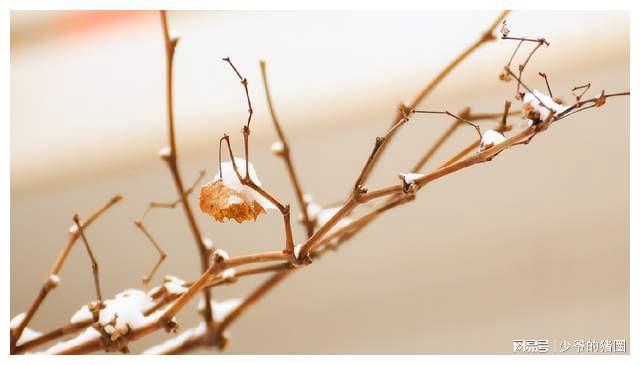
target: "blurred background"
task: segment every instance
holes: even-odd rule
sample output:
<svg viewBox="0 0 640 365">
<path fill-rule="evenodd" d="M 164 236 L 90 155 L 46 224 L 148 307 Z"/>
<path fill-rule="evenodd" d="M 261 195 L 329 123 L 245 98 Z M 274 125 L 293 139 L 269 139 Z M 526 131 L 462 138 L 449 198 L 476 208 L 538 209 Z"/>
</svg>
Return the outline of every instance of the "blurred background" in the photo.
<svg viewBox="0 0 640 365">
<path fill-rule="evenodd" d="M 419 193 L 416 201 L 386 214 L 338 251 L 291 276 L 230 328 L 231 341 L 226 353 L 510 353 L 515 339 L 548 339 L 555 347 L 560 340 L 629 339 L 629 98 L 610 99 L 605 106 L 564 120 L 526 146 L 505 152 L 492 161 L 435 181 Z M 128 287 L 141 287 L 141 279 L 156 259 L 156 252 L 132 223 L 151 201 L 170 201 L 177 198 L 170 174 L 156 152 L 165 145 L 164 53 L 159 15 L 154 12 L 13 12 L 11 23 L 11 317 L 27 309 L 65 241 L 75 211 L 85 218 L 116 192 L 126 198 L 86 231 L 100 264 L 103 294 L 109 297 Z M 210 181 L 217 169 L 217 139 L 226 131 L 240 153 L 240 128 L 246 117 L 245 98 L 236 77 L 220 59 L 229 55 L 248 79 L 255 111 L 251 133 L 252 160 L 265 187 L 299 211 L 282 162 L 269 151 L 275 136 L 262 89 L 258 61 L 266 59 L 276 108 L 290 141 L 303 190 L 325 205 L 347 195 L 376 138 L 386 130 L 400 101 L 408 101 L 443 67 L 486 28 L 498 12 L 360 12 L 169 12 L 170 27 L 182 37 L 175 58 L 175 106 L 179 152 L 185 184 L 189 185 L 204 168 Z M 537 72 L 547 72 L 554 94 L 571 102 L 570 88 L 591 81 L 590 97 L 603 89 L 613 92 L 629 90 L 629 18 L 626 12 L 514 12 L 508 18 L 511 35 L 545 36 L 552 45 L 537 52 L 524 78 L 531 86 L 546 90 Z M 424 109 L 457 111 L 469 105 L 475 112 L 500 112 L 505 99 L 512 99 L 515 86 L 497 80 L 516 43 L 500 40 L 484 46 L 467 60 L 420 106 Z M 66 323 L 73 313 L 95 296 L 89 261 L 82 247 L 77 245 L 61 273 L 62 285 L 49 296 L 29 327 L 44 332 Z M 367 184 L 371 188 L 386 186 L 398 180 L 451 123 L 446 117 L 421 115 L 401 129 Z M 204 234 L 233 256 L 282 247 L 280 215 L 261 216 L 254 224 L 218 223 L 199 212 L 196 195 L 190 198 Z M 199 260 L 182 210 L 153 210 L 145 222 L 169 254 L 154 281 L 169 273 L 190 280 L 199 274 Z M 461 128 L 427 167 L 432 169 L 475 138 L 473 129 Z M 244 296 L 263 277 L 244 280 L 212 291 L 217 300 Z M 194 303 L 177 318 L 184 329 L 198 323 Z M 134 353 L 170 336 L 159 332 L 131 345 Z M 298 242 L 305 237 L 301 226 L 294 227 Z"/>
</svg>

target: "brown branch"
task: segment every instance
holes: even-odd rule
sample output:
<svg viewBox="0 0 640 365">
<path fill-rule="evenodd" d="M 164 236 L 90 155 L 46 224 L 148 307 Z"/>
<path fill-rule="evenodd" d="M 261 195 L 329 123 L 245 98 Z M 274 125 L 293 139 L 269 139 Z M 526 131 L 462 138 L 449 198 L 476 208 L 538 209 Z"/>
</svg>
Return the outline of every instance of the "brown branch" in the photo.
<svg viewBox="0 0 640 365">
<path fill-rule="evenodd" d="M 314 223 L 310 221 L 307 209 L 307 205 L 304 199 L 304 194 L 298 177 L 291 158 L 291 153 L 290 146 L 275 112 L 268 80 L 266 69 L 266 62 L 261 59 L 260 64 L 261 73 L 268 107 L 274 127 L 278 136 L 279 142 L 282 143 L 282 150 L 277 154 L 283 159 L 292 185 L 294 189 L 295 195 L 301 210 L 302 210 L 303 224 L 305 227 L 308 238 L 313 234 L 314 227 Z"/>
<path fill-rule="evenodd" d="M 245 175 L 241 176 L 237 167 L 230 142 L 229 136 L 225 134 L 220 141 L 219 150 L 220 155 L 222 139 L 226 141 L 226 144 L 235 173 L 239 181 L 244 185 L 249 187 L 258 193 L 277 207 L 283 218 L 283 224 L 285 232 L 285 245 L 284 252 L 289 255 L 290 260 L 292 264 L 299 265 L 298 261 L 294 253 L 294 245 L 290 217 L 290 207 L 288 204 L 284 205 L 272 195 L 264 189 L 259 186 L 254 182 L 249 174 L 249 147 L 250 123 L 252 112 L 251 103 L 248 90 L 248 82 L 246 78 L 241 75 L 230 59 L 228 57 L 223 59 L 231 66 L 233 70 L 240 79 L 245 90 L 248 106 L 249 104 L 249 115 L 247 123 L 242 130 L 245 155 Z M 221 159 L 219 155 L 219 164 Z M 222 174 L 219 176 L 222 178 Z"/>
<path fill-rule="evenodd" d="M 16 347 L 15 352 L 17 354 L 24 353 L 36 347 L 61 337 L 71 334 L 79 332 L 79 331 L 88 327 L 93 323 L 92 319 L 84 321 L 75 323 L 71 323 L 41 335 Z"/>
<path fill-rule="evenodd" d="M 415 199 L 415 195 L 399 195 L 391 198 L 380 206 L 356 219 L 350 223 L 330 233 L 319 242 L 316 249 L 310 253 L 313 260 L 320 257 L 329 250 L 334 251 L 338 249 L 340 245 L 359 232 L 383 213 L 398 206 L 412 201 Z"/>
<path fill-rule="evenodd" d="M 16 349 L 16 343 L 31 320 L 51 290 L 58 286 L 52 284 L 50 279 L 52 275 L 58 275 L 75 243 L 79 237 L 79 231 L 75 225 L 70 228 L 68 242 L 64 245 L 48 275 L 36 297 L 26 312 L 23 320 L 11 333 L 10 347 L 13 354 Z M 122 195 L 114 195 L 107 203 L 91 214 L 89 218 L 80 225 L 83 229 L 87 228 L 109 209 L 118 202 L 122 200 Z"/>
<path fill-rule="evenodd" d="M 578 111 L 583 111 L 577 109 L 580 108 L 587 104 L 592 103 L 595 105 L 597 103 L 601 100 L 607 100 L 608 98 L 620 96 L 630 96 L 630 92 L 617 92 L 619 93 L 601 94 L 600 96 L 589 99 L 588 100 L 580 101 L 576 103 L 557 115 L 555 119 L 556 121 L 567 117 L 573 114 Z"/>
<path fill-rule="evenodd" d="M 168 203 L 164 203 L 150 202 L 142 215 L 134 221 L 135 226 L 139 228 L 158 253 L 159 256 L 148 274 L 142 278 L 144 288 L 146 289 L 149 283 L 161 264 L 166 258 L 167 254 L 153 237 L 150 232 L 144 224 L 144 219 L 151 210 L 155 208 L 175 208 L 182 200 L 181 196 L 172 202 Z M 186 198 L 192 192 L 204 176 L 206 172 L 205 170 L 201 170 L 198 177 L 195 181 L 184 193 Z"/>
<path fill-rule="evenodd" d="M 75 223 L 80 235 L 91 261 L 92 270 L 97 298 L 98 306 L 102 305 L 103 300 L 100 287 L 99 272 L 98 264 L 95 258 L 92 250 L 85 235 L 81 225 L 79 215 L 75 214 L 73 218 L 74 223 Z"/>
<path fill-rule="evenodd" d="M 571 90 L 572 95 L 574 95 L 576 99 L 576 103 L 580 102 L 581 99 L 584 95 L 590 88 L 591 87 L 591 83 L 587 83 L 587 84 L 576 86 L 571 89 Z M 577 91 L 582 91 L 578 94 L 574 93 Z"/>
<path fill-rule="evenodd" d="M 178 38 L 172 38 L 169 33 L 166 11 L 162 10 L 160 11 L 162 26 L 162 30 L 165 48 L 166 82 L 167 131 L 168 131 L 169 150 L 167 154 L 163 156 L 169 167 L 179 196 L 181 200 L 184 212 L 199 252 L 202 272 L 206 271 L 209 265 L 209 261 L 207 249 L 189 203 L 186 197 L 183 182 L 179 169 L 175 133 L 175 129 L 173 105 L 173 65 L 175 49 L 178 42 Z M 205 303 L 205 309 L 203 312 L 204 321 L 208 324 L 212 322 L 211 295 L 208 289 L 203 292 Z"/>
<path fill-rule="evenodd" d="M 444 79 L 464 60 L 482 45 L 496 39 L 493 32 L 510 11 L 506 10 L 501 12 L 498 16 L 482 34 L 480 38 L 453 60 L 428 83 L 414 98 L 408 105 L 403 108 L 405 110 L 411 110 L 416 108 L 433 90 Z M 375 166 L 380 156 L 381 156 L 389 142 L 396 133 L 391 133 L 386 139 L 384 144 L 378 149 L 372 158 L 368 172 L 362 176 L 362 182 L 364 183 Z M 392 128 L 405 117 L 399 113 L 391 124 Z"/>
<path fill-rule="evenodd" d="M 467 125 L 471 126 L 475 129 L 478 134 L 479 138 L 482 138 L 482 133 L 480 127 L 476 124 L 457 115 L 448 111 L 435 111 L 417 110 L 413 110 L 410 112 L 414 113 L 429 114 L 444 114 L 449 116 L 457 120 L 458 122 L 467 124 Z"/>
<path fill-rule="evenodd" d="M 161 247 L 153 237 L 148 230 L 141 220 L 137 220 L 133 222 L 142 232 L 158 253 L 158 258 L 147 275 L 143 276 L 142 280 L 144 289 L 146 289 L 154 274 L 155 274 L 159 267 L 166 258 L 167 254 Z"/>
<path fill-rule="evenodd" d="M 540 72 L 537 74 L 545 80 L 545 83 L 550 97 L 553 98 L 553 96 L 551 88 L 546 73 Z"/>
<path fill-rule="evenodd" d="M 248 176 L 249 174 L 248 165 L 249 167 L 249 145 L 248 140 L 250 133 L 250 123 L 252 118 L 253 112 L 252 106 L 249 94 L 248 85 L 248 80 L 242 76 L 229 57 L 227 57 L 222 60 L 227 62 L 232 68 L 235 73 L 238 77 L 244 89 L 247 102 L 248 106 L 248 116 L 246 124 L 243 126 L 242 130 L 244 141 L 245 167 L 245 175 Z"/>
</svg>

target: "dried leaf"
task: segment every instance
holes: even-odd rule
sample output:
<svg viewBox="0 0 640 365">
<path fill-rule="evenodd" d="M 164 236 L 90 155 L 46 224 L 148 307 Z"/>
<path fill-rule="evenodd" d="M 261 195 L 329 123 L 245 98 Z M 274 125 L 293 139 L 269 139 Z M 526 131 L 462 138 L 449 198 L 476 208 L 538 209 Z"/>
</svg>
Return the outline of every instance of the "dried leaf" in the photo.
<svg viewBox="0 0 640 365">
<path fill-rule="evenodd" d="M 239 223 L 249 220 L 255 221 L 258 215 L 265 213 L 264 207 L 245 193 L 236 191 L 226 186 L 223 180 L 219 179 L 210 182 L 202 187 L 200 197 L 200 207 L 203 212 L 213 217 L 216 221 L 223 222 L 225 218 L 234 220 Z"/>
</svg>

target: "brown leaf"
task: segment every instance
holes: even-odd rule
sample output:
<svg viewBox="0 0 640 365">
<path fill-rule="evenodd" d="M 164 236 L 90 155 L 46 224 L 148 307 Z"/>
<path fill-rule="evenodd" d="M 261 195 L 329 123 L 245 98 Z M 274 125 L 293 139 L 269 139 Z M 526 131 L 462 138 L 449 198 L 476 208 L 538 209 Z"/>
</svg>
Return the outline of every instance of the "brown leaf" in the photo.
<svg viewBox="0 0 640 365">
<path fill-rule="evenodd" d="M 225 218 L 234 220 L 239 223 L 249 220 L 255 221 L 258 215 L 265 213 L 265 209 L 256 201 L 252 199 L 245 193 L 236 191 L 224 185 L 223 180 L 217 180 L 208 183 L 202 186 L 200 196 L 200 207 L 203 212 L 213 217 L 216 221 L 223 222 Z"/>
</svg>

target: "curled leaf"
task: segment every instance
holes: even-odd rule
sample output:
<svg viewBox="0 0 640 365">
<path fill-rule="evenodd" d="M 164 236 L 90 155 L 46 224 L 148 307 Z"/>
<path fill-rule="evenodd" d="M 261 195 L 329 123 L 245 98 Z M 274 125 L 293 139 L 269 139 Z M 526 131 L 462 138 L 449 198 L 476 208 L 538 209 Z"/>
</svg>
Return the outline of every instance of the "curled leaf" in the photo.
<svg viewBox="0 0 640 365">
<path fill-rule="evenodd" d="M 255 220 L 259 214 L 265 213 L 265 209 L 256 201 L 251 199 L 245 194 L 241 192 L 237 192 L 227 187 L 222 180 L 209 182 L 201 188 L 200 201 L 200 207 L 203 212 L 211 216 L 219 222 L 223 222 L 225 218 L 241 223 L 247 220 Z"/>
<path fill-rule="evenodd" d="M 225 218 L 241 223 L 248 220 L 255 221 L 259 214 L 266 213 L 265 209 L 277 209 L 271 202 L 249 187 L 246 186 L 239 180 L 232 162 L 224 162 L 221 166 L 222 178 L 219 173 L 213 180 L 201 187 L 200 200 L 200 207 L 203 212 L 213 217 L 216 221 L 223 222 Z M 252 165 L 249 163 L 248 167 L 250 179 L 257 185 L 262 186 Z M 246 169 L 245 160 L 236 157 L 235 162 L 240 174 Z"/>
</svg>

